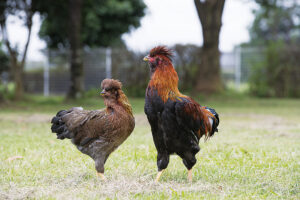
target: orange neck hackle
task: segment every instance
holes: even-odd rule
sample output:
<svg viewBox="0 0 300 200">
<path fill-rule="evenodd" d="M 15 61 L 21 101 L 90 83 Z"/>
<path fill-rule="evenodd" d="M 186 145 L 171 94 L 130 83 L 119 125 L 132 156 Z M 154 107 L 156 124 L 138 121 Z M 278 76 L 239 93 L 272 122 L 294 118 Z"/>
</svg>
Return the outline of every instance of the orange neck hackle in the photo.
<svg viewBox="0 0 300 200">
<path fill-rule="evenodd" d="M 178 98 L 183 96 L 178 89 L 178 76 L 170 60 L 166 58 L 164 58 L 162 63 L 159 64 L 159 65 L 153 74 L 152 73 L 151 79 L 149 83 L 149 88 L 157 90 L 158 94 L 162 99 L 165 103 L 168 99 L 174 100 L 178 99 Z"/>
</svg>

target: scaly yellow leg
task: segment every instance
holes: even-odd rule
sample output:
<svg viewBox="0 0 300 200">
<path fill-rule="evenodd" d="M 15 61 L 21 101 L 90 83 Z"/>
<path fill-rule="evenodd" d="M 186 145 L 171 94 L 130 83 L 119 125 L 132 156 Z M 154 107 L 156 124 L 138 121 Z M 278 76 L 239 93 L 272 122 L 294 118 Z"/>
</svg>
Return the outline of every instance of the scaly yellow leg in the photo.
<svg viewBox="0 0 300 200">
<path fill-rule="evenodd" d="M 103 173 L 98 173 L 97 171 L 97 176 L 99 176 L 102 180 L 106 180 L 106 178 Z"/>
<path fill-rule="evenodd" d="M 188 170 L 188 179 L 191 184 L 192 180 L 192 169 Z"/>
<path fill-rule="evenodd" d="M 156 177 L 155 182 L 156 183 L 158 183 L 161 176 L 164 170 L 160 170 L 162 171 L 159 171 Z"/>
</svg>

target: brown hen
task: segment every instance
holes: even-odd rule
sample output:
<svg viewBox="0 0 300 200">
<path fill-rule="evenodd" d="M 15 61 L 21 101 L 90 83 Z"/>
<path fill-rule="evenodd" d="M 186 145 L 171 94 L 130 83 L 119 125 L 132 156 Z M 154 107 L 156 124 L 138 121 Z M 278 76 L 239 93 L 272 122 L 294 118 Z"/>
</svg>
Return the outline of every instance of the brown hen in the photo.
<svg viewBox="0 0 300 200">
<path fill-rule="evenodd" d="M 109 155 L 119 146 L 124 142 L 133 131 L 135 124 L 131 106 L 126 96 L 122 90 L 122 85 L 118 80 L 106 79 L 102 81 L 101 86 L 103 90 L 100 94 L 104 97 L 105 109 L 88 111 L 90 110 L 84 110 L 80 107 L 71 108 L 70 110 L 62 110 L 58 112 L 56 116 L 54 116 L 51 122 L 52 124 L 51 131 L 57 134 L 57 139 L 64 139 L 66 138 L 71 139 L 72 143 L 83 153 L 91 157 L 95 162 L 95 167 L 99 176 L 103 179 L 105 179 L 104 174 L 104 165 Z"/>
</svg>

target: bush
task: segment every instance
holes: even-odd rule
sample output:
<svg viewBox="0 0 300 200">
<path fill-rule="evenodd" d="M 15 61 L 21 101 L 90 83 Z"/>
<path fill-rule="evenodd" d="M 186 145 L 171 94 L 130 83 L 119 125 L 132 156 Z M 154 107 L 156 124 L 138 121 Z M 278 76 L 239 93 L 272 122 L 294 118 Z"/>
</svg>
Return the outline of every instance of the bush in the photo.
<svg viewBox="0 0 300 200">
<path fill-rule="evenodd" d="M 2 84 L 0 84 L 0 102 L 1 102 L 14 99 L 14 95 L 15 85 L 12 83 L 10 83 L 6 85 Z"/>
<path fill-rule="evenodd" d="M 271 42 L 267 47 L 264 54 L 264 62 L 258 64 L 253 66 L 253 70 L 249 80 L 250 84 L 250 89 L 251 93 L 257 96 L 264 97 L 300 97 L 300 87 L 299 83 L 300 77 L 300 48 L 296 46 L 291 45 L 287 45 L 282 42 Z"/>
</svg>

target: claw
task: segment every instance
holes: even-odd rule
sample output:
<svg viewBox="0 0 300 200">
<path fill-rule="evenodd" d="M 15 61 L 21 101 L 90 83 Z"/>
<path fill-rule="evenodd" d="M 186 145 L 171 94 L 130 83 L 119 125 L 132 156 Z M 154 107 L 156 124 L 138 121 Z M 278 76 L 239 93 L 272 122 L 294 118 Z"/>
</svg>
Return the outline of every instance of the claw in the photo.
<svg viewBox="0 0 300 200">
<path fill-rule="evenodd" d="M 155 182 L 156 183 L 158 183 L 161 176 L 164 170 L 160 170 L 162 171 L 159 171 L 156 177 Z"/>
<path fill-rule="evenodd" d="M 107 180 L 103 173 L 97 173 L 97 177 L 98 175 L 101 179 L 101 180 L 105 181 L 103 180 Z"/>
<path fill-rule="evenodd" d="M 192 169 L 188 170 L 188 179 L 191 184 L 192 180 Z"/>
</svg>

